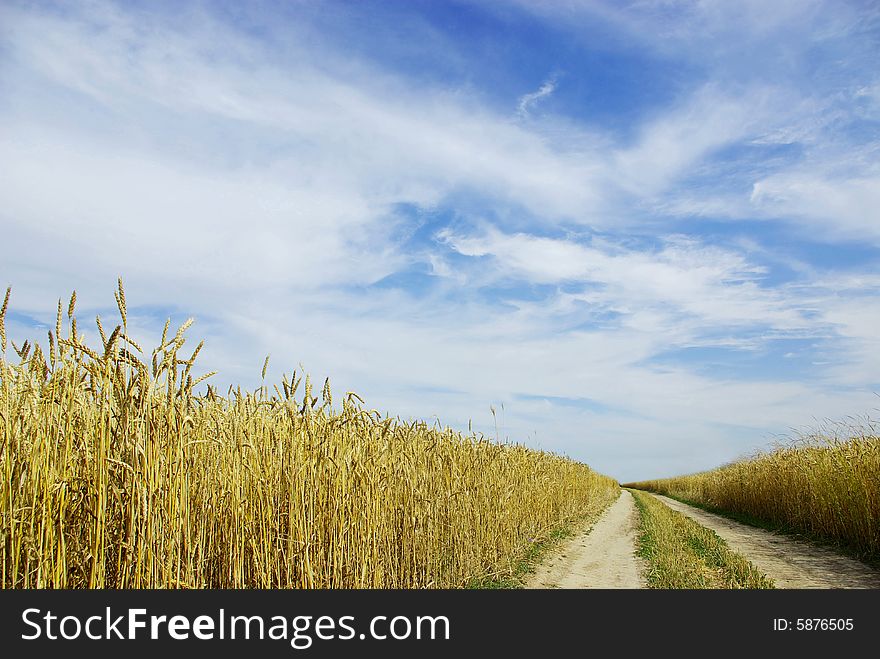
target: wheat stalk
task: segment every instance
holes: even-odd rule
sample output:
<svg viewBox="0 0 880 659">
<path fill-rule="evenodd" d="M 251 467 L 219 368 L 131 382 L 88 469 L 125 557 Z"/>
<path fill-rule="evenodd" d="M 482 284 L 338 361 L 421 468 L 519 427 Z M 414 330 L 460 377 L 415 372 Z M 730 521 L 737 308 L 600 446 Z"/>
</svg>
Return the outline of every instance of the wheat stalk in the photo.
<svg viewBox="0 0 880 659">
<path fill-rule="evenodd" d="M 5 328 L 5 318 L 11 293 L 11 286 L 9 286 L 6 291 L 2 307 L 0 307 L 0 348 L 2 348 L 2 352 L 5 353 L 7 348 L 7 338 Z"/>
<path fill-rule="evenodd" d="M 7 588 L 176 588 L 182 584 L 213 588 L 394 588 L 461 587 L 487 577 L 508 575 L 535 539 L 547 538 L 553 529 L 587 515 L 594 516 L 618 493 L 617 483 L 572 460 L 512 444 L 501 444 L 433 424 L 381 416 L 353 392 L 346 392 L 341 410 L 333 410 L 329 378 L 324 380 L 320 408 L 312 394 L 312 378 L 306 374 L 301 410 L 292 400 L 304 377 L 295 371 L 273 397 L 231 386 L 223 397 L 209 384 L 205 396 L 193 390 L 215 372 L 192 376 L 203 342 L 185 360 L 177 356 L 192 318 L 168 341 L 169 319 L 148 368 L 127 346 L 144 353 L 125 331 L 124 300 L 120 281 L 116 296 L 123 322 L 111 332 L 96 350 L 84 344 L 75 329 L 74 300 L 70 303 L 71 335 L 61 337 L 61 303 L 55 332 L 49 332 L 49 354 L 58 351 L 50 373 L 40 346 L 22 344 L 20 365 L 2 360 L 0 399 L 5 434 L 0 459 L 0 514 L 8 539 L 0 544 L 0 586 Z M 266 380 L 268 356 L 260 374 Z"/>
</svg>

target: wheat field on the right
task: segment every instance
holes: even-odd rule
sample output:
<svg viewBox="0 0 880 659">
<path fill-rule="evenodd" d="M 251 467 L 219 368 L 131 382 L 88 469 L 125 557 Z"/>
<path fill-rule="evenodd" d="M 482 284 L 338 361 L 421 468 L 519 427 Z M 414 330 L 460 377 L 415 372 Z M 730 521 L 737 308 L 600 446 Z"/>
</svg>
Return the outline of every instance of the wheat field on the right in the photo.
<svg viewBox="0 0 880 659">
<path fill-rule="evenodd" d="M 842 439 L 831 433 L 819 433 L 801 437 L 792 444 L 711 470 L 690 475 L 631 483 L 631 487 L 663 494 L 713 510 L 747 517 L 755 521 L 842 546 L 865 558 L 876 559 L 880 554 L 880 438 L 871 425 L 867 424 L 862 430 Z"/>
</svg>

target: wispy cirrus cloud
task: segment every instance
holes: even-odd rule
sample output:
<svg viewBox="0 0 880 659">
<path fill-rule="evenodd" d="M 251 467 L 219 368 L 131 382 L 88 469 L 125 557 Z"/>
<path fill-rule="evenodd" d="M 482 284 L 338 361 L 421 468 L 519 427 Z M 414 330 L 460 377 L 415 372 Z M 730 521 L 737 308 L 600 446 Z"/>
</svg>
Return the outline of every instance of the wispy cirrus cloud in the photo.
<svg viewBox="0 0 880 659">
<path fill-rule="evenodd" d="M 165 315 L 197 315 L 196 331 L 209 338 L 201 357 L 228 382 L 253 383 L 268 351 L 273 374 L 303 364 L 391 413 L 426 417 L 494 432 L 488 404 L 506 401 L 505 432 L 512 438 L 567 453 L 626 480 L 698 469 L 728 460 L 813 417 L 855 415 L 874 405 L 877 382 L 877 205 L 877 77 L 870 66 L 872 21 L 855 5 L 750 2 L 741 13 L 722 3 L 527 3 L 494 22 L 498 5 L 463 7 L 474 15 L 456 24 L 441 5 L 386 8 L 401 14 L 395 44 L 383 45 L 362 29 L 358 6 L 249 8 L 234 20 L 211 5 L 178 9 L 100 2 L 74 7 L 7 3 L 0 11 L 0 160 L 6 173 L 0 199 L 5 248 L 0 273 L 15 289 L 9 331 L 42 335 L 58 296 L 76 287 L 82 312 L 107 314 L 116 275 L 125 277 L 132 321 L 147 339 L 160 331 Z M 645 87 L 644 66 L 665 76 L 662 87 Z"/>
<path fill-rule="evenodd" d="M 672 345 L 676 341 L 690 343 L 701 340 L 726 344 L 744 327 L 776 332 L 777 339 L 789 332 L 795 336 L 803 336 L 819 330 L 814 318 L 802 315 L 803 299 L 783 289 L 761 285 L 768 268 L 750 261 L 741 251 L 702 243 L 692 238 L 674 235 L 663 238 L 659 247 L 634 248 L 595 237 L 589 243 L 521 234 L 503 234 L 492 228 L 480 235 L 457 236 L 444 230 L 439 237 L 459 254 L 471 257 L 493 257 L 489 266 L 497 276 L 547 284 L 569 284 L 568 290 L 559 296 L 573 303 L 579 302 L 594 313 L 615 313 L 620 326 L 645 324 L 645 313 L 654 313 L 655 329 L 662 329 Z M 703 336 L 709 330 L 711 337 Z"/>
<path fill-rule="evenodd" d="M 556 90 L 558 79 L 558 75 L 553 75 L 542 83 L 542 85 L 534 92 L 528 93 L 520 97 L 517 106 L 518 114 L 523 117 L 527 117 L 532 109 L 543 99 L 550 96 Z"/>
<path fill-rule="evenodd" d="M 785 216 L 802 225 L 806 231 L 821 233 L 824 239 L 862 240 L 880 244 L 880 217 L 877 210 L 880 206 L 880 171 L 873 176 L 858 175 L 854 177 L 822 176 L 816 171 L 793 171 L 772 175 L 754 184 L 750 200 L 765 215 Z"/>
</svg>

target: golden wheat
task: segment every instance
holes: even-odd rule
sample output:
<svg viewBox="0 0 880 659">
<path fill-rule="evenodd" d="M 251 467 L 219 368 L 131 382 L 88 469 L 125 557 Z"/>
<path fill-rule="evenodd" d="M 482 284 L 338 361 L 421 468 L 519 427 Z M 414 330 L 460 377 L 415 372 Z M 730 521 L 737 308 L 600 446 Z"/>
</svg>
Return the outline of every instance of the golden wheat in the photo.
<svg viewBox="0 0 880 659">
<path fill-rule="evenodd" d="M 747 516 L 759 521 L 843 545 L 866 557 L 880 557 L 880 437 L 867 428 L 846 439 L 838 439 L 834 434 L 816 434 L 803 438 L 795 444 L 709 471 L 688 476 L 635 483 L 630 486 L 664 494 L 720 511 Z"/>
<path fill-rule="evenodd" d="M 61 305 L 48 353 L 21 350 L 16 364 L 3 353 L 0 363 L 1 465 L 5 475 L 0 491 L 0 571 L 3 588 L 306 587 L 461 587 L 481 578 L 511 574 L 530 544 L 575 518 L 597 514 L 616 496 L 618 483 L 566 458 L 423 423 L 383 417 L 351 392 L 343 398 L 341 409 L 333 409 L 329 381 L 325 381 L 320 406 L 307 375 L 302 399 L 295 398 L 303 377 L 294 373 L 271 398 L 266 387 L 247 394 L 236 388 L 223 398 L 210 385 L 202 396 L 192 390 L 211 373 L 194 378 L 191 371 L 201 343 L 187 360 L 178 357 L 190 319 L 168 340 L 169 323 L 150 359 L 141 359 L 122 344 L 143 353 L 125 331 L 127 310 L 121 280 L 116 296 L 122 322 L 92 350 L 75 331 L 75 294 L 69 303 L 69 333 L 62 338 Z"/>
</svg>

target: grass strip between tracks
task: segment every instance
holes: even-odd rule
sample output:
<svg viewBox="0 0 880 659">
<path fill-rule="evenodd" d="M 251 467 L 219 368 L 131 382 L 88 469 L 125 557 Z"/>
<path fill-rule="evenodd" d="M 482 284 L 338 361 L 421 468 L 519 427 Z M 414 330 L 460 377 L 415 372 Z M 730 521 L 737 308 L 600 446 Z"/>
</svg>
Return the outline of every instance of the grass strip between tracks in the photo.
<svg viewBox="0 0 880 659">
<path fill-rule="evenodd" d="M 641 517 L 637 553 L 648 562 L 645 575 L 649 588 L 660 589 L 765 589 L 774 588 L 773 582 L 748 560 L 732 550 L 718 535 L 684 515 L 670 508 L 651 495 L 643 492 L 631 490 Z"/>
</svg>

